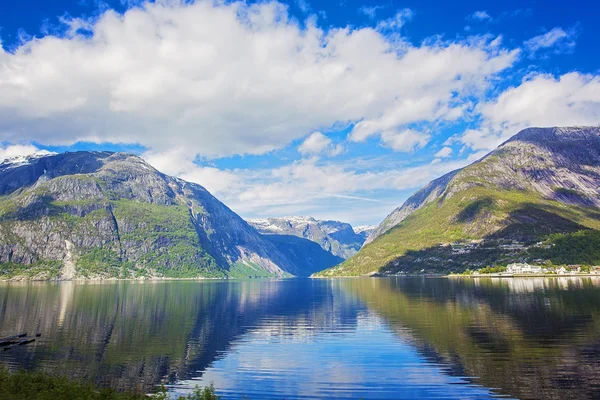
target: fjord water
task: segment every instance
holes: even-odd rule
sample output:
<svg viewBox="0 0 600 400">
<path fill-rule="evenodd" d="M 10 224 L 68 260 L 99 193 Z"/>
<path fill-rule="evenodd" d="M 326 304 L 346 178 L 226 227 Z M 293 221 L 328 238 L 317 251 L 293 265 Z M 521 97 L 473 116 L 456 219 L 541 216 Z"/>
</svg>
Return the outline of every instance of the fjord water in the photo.
<svg viewBox="0 0 600 400">
<path fill-rule="evenodd" d="M 163 381 L 173 393 L 185 394 L 196 385 L 208 385 L 211 381 L 225 398 L 405 398 L 515 398 L 570 399 L 595 398 L 600 391 L 600 278 L 580 278 L 468 279 L 420 278 L 379 278 L 324 280 L 301 279 L 252 281 L 220 281 L 8 283 L 0 284 L 0 337 L 20 332 L 43 333 L 35 343 L 0 352 L 0 364 L 13 368 L 44 370 L 86 379 L 104 385 L 147 392 Z"/>
</svg>

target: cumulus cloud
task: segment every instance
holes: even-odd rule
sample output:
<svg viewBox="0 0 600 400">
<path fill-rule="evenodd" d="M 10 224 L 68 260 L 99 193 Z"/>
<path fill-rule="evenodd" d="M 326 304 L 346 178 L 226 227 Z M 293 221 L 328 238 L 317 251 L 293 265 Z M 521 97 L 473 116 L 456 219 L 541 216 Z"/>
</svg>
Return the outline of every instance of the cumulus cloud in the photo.
<svg viewBox="0 0 600 400">
<path fill-rule="evenodd" d="M 229 192 L 234 188 L 239 188 L 244 186 L 240 176 L 236 175 L 234 171 L 223 170 L 210 166 L 202 166 L 196 163 L 194 157 L 189 155 L 189 152 L 181 148 L 176 148 L 161 152 L 149 151 L 141 155 L 145 160 L 161 172 L 195 183 L 200 184 L 213 194 L 218 195 Z"/>
<path fill-rule="evenodd" d="M 308 138 L 304 140 L 298 148 L 299 153 L 305 156 L 312 156 L 322 154 L 326 154 L 333 157 L 344 153 L 346 148 L 340 143 L 334 145 L 331 140 L 320 132 L 313 132 Z"/>
<path fill-rule="evenodd" d="M 358 142 L 363 141 L 372 136 L 380 136 L 384 132 L 403 130 L 411 124 L 458 120 L 472 104 L 469 98 L 482 96 L 495 74 L 510 66 L 515 61 L 519 50 L 508 51 L 499 49 L 500 38 L 488 38 L 475 41 L 469 44 L 449 44 L 440 42 L 416 49 L 406 54 L 401 61 L 401 69 L 396 70 L 399 74 L 397 79 L 406 79 L 406 91 L 396 97 L 374 118 L 366 118 L 356 124 L 350 134 L 349 139 Z"/>
<path fill-rule="evenodd" d="M 368 27 L 319 27 L 313 14 L 300 23 L 289 15 L 287 6 L 274 0 L 261 3 L 169 0 L 157 2 L 136 2 L 136 6 L 121 14 L 108 9 L 94 19 L 63 19 L 64 33 L 25 39 L 12 51 L 0 47 L 0 138 L 0 158 L 36 152 L 35 146 L 18 144 L 25 140 L 46 145 L 68 145 L 79 141 L 137 143 L 149 150 L 142 156 L 163 172 L 199 183 L 244 215 L 267 216 L 275 209 L 298 210 L 328 199 L 377 203 L 373 191 L 414 189 L 432 179 L 471 160 L 450 161 L 452 149 L 446 146 L 436 154 L 436 163 L 419 167 L 391 168 L 381 163 L 372 170 L 357 170 L 355 158 L 345 164 L 322 157 L 340 155 L 354 144 L 336 143 L 321 133 L 333 126 L 351 127 L 348 140 L 355 143 L 373 139 L 396 152 L 408 152 L 427 145 L 439 127 L 469 118 L 482 123 L 453 139 L 476 151 L 489 149 L 520 129 L 530 125 L 600 124 L 600 85 L 598 76 L 574 73 L 557 76 L 534 74 L 490 101 L 487 97 L 503 72 L 515 64 L 521 51 L 504 47 L 500 37 L 482 36 L 445 40 L 435 36 L 415 45 L 398 33 L 415 15 L 410 9 L 397 10 L 395 16 Z M 220 169 L 209 164 L 212 157 L 266 153 L 302 139 L 300 160 L 272 169 Z M 529 54 L 567 48 L 577 34 L 557 28 L 524 43 Z M 480 20 L 492 20 L 487 12 L 479 11 L 471 16 Z M 309 13 L 308 2 L 298 2 Z M 362 13 L 375 15 L 377 8 Z"/>
<path fill-rule="evenodd" d="M 400 190 L 416 188 L 425 184 L 430 180 L 442 174 L 463 166 L 472 161 L 470 158 L 412 167 L 397 168 L 384 170 L 359 170 L 355 167 L 359 162 L 354 160 L 344 163 L 321 162 L 314 158 L 300 160 L 271 170 L 239 170 L 235 172 L 241 176 L 245 186 L 232 187 L 232 191 L 221 193 L 222 198 L 236 211 L 246 216 L 266 216 L 273 213 L 274 209 L 283 208 L 288 211 L 291 207 L 296 210 L 309 207 L 324 199 L 355 200 L 361 203 L 386 203 L 389 211 L 390 203 L 382 200 L 379 196 L 369 196 L 368 193 L 380 190 Z M 397 199 L 393 199 L 392 208 L 397 204 Z M 381 218 L 386 214 L 382 211 Z"/>
<path fill-rule="evenodd" d="M 435 155 L 436 158 L 447 158 L 451 156 L 453 152 L 451 147 L 444 147 L 438 151 Z"/>
<path fill-rule="evenodd" d="M 331 143 L 331 139 L 328 138 L 320 132 L 314 132 L 298 147 L 298 151 L 302 154 L 316 154 L 320 153 L 328 147 Z"/>
<path fill-rule="evenodd" d="M 318 28 L 310 17 L 302 26 L 288 15 L 286 6 L 277 2 L 258 3 L 198 1 L 193 3 L 170 1 L 142 4 L 121 14 L 108 10 L 94 20 L 70 19 L 68 33 L 28 40 L 11 53 L 0 48 L 0 141 L 17 142 L 24 137 L 43 144 L 71 144 L 78 141 L 138 143 L 157 152 L 178 146 L 191 155 L 200 154 L 208 158 L 238 154 L 260 154 L 282 147 L 312 131 L 340 122 L 375 121 L 385 128 L 437 117 L 460 107 L 468 88 L 481 84 L 513 63 L 517 51 L 503 50 L 484 40 L 436 41 L 417 46 L 370 28 Z M 381 22 L 379 29 L 395 29 L 412 16 L 411 10 L 400 10 L 394 18 Z"/>
<path fill-rule="evenodd" d="M 381 139 L 385 146 L 390 148 L 395 151 L 410 152 L 420 147 L 424 147 L 428 143 L 431 136 L 430 134 L 408 129 L 401 131 L 384 131 L 381 136 Z"/>
<path fill-rule="evenodd" d="M 462 142 L 475 149 L 492 149 L 522 129 L 533 126 L 564 126 L 583 125 L 596 126 L 600 124 L 600 76 L 573 72 L 556 77 L 546 74 L 538 74 L 529 76 L 518 86 L 510 88 L 500 94 L 497 98 L 479 105 L 478 110 L 484 121 L 478 129 L 467 130 L 461 137 Z"/>
<path fill-rule="evenodd" d="M 414 12 L 410 9 L 406 8 L 404 9 L 397 10 L 396 14 L 391 18 L 380 21 L 377 25 L 377 30 L 395 30 L 399 29 L 403 26 L 414 17 Z"/>
<path fill-rule="evenodd" d="M 488 12 L 484 10 L 479 10 L 481 11 L 476 11 L 472 14 L 468 16 L 467 15 L 467 20 L 474 21 L 483 21 L 490 20 L 492 19 Z"/>
<path fill-rule="evenodd" d="M 562 52 L 567 51 L 575 47 L 577 34 L 577 28 L 573 27 L 565 31 L 561 27 L 556 27 L 551 30 L 543 34 L 534 37 L 524 42 L 525 47 L 532 53 L 536 53 L 538 51 L 543 49 L 554 48 L 556 52 Z"/>
<path fill-rule="evenodd" d="M 0 147 L 0 162 L 10 158 L 21 156 L 25 156 L 33 154 L 39 152 L 38 148 L 32 145 L 9 145 L 5 147 Z"/>
<path fill-rule="evenodd" d="M 378 5 L 376 6 L 363 6 L 359 8 L 359 12 L 365 15 L 370 19 L 374 19 L 378 10 L 382 9 L 386 6 L 382 5 Z"/>
</svg>

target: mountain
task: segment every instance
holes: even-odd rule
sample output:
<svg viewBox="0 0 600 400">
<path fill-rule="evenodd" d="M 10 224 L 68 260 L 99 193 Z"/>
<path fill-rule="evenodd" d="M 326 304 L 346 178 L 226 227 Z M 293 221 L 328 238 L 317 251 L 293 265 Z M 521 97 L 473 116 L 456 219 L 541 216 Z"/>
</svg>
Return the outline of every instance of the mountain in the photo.
<svg viewBox="0 0 600 400">
<path fill-rule="evenodd" d="M 338 221 L 322 220 L 317 220 L 311 217 L 303 217 L 293 216 L 291 217 L 257 219 L 252 219 L 247 221 L 260 232 L 268 237 L 275 235 L 294 236 L 299 238 L 303 238 L 316 243 L 325 251 L 330 253 L 340 259 L 345 259 L 355 254 L 361 247 L 367 235 L 363 232 L 368 232 L 368 228 L 360 232 L 356 232 L 350 224 Z"/>
<path fill-rule="evenodd" d="M 44 154 L 4 161 L 0 166 L 0 277 L 16 279 L 150 277 L 232 277 L 305 275 L 309 272 L 295 265 L 270 242 L 201 186 L 162 174 L 140 158 L 131 154 L 104 152 L 74 152 L 55 155 Z"/>
<path fill-rule="evenodd" d="M 420 271 L 445 272 L 513 261 L 532 260 L 559 263 L 600 263 L 596 249 L 600 247 L 600 129 L 596 127 L 566 127 L 562 128 L 531 128 L 521 131 L 482 159 L 462 169 L 451 172 L 433 181 L 410 197 L 403 205 L 392 212 L 371 234 L 360 252 L 342 264 L 320 275 L 359 275 L 377 272 L 387 273 Z"/>
<path fill-rule="evenodd" d="M 354 229 L 355 233 L 363 238 L 363 241 L 367 241 L 366 240 L 377 227 L 378 226 L 372 225 L 362 225 L 364 226 L 360 226 L 354 227 Z"/>
</svg>

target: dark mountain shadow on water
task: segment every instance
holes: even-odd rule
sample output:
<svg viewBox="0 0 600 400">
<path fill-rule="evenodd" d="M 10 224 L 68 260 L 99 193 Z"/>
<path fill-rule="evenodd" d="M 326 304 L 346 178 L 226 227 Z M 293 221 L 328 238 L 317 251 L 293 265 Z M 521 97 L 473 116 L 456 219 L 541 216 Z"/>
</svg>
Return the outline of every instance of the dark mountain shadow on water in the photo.
<svg viewBox="0 0 600 400">
<path fill-rule="evenodd" d="M 431 363 L 439 366 L 443 372 L 469 382 L 491 388 L 494 394 L 523 399 L 594 399 L 600 384 L 600 358 L 597 353 L 600 328 L 600 280 L 593 281 L 589 278 L 558 278 L 554 280 L 531 280 L 521 279 L 501 280 L 479 279 L 475 280 L 451 279 L 390 278 L 346 281 L 345 289 L 366 303 L 372 311 L 380 315 L 399 336 L 408 340 Z"/>
<path fill-rule="evenodd" d="M 183 282 L 76 284 L 72 282 L 41 286 L 37 290 L 22 286 L 9 287 L 0 298 L 0 337 L 19 331 L 41 332 L 42 336 L 35 344 L 0 353 L 0 363 L 11 367 L 55 372 L 77 378 L 84 378 L 104 386 L 148 392 L 159 384 L 196 377 L 221 355 L 226 354 L 232 343 L 252 330 L 267 327 L 273 320 L 287 329 L 293 329 L 298 321 L 307 321 L 324 329 L 335 321 L 355 326 L 358 309 L 338 300 L 334 305 L 333 296 L 322 296 L 322 282 L 305 279 L 297 279 L 289 281 Z"/>
</svg>

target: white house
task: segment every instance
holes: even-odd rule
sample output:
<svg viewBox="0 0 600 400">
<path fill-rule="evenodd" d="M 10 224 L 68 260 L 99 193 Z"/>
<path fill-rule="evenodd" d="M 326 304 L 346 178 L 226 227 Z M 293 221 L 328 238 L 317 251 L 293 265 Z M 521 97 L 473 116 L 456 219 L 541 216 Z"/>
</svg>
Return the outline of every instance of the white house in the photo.
<svg viewBox="0 0 600 400">
<path fill-rule="evenodd" d="M 538 274 L 542 273 L 542 268 L 539 266 L 533 266 L 527 263 L 512 263 L 507 266 L 507 273 L 518 274 Z"/>
<path fill-rule="evenodd" d="M 557 274 L 562 275 L 569 273 L 563 265 L 562 267 L 557 270 Z"/>
</svg>

